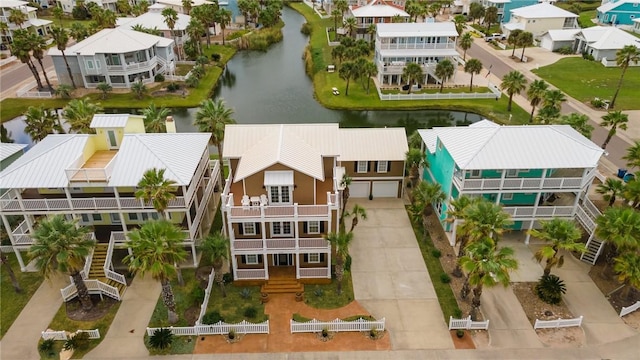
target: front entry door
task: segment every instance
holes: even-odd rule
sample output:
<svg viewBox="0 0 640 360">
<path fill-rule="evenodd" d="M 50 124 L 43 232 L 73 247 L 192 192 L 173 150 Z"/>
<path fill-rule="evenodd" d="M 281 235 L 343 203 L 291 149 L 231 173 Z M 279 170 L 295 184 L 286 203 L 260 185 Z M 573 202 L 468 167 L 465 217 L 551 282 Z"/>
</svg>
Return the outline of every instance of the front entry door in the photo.
<svg viewBox="0 0 640 360">
<path fill-rule="evenodd" d="M 273 254 L 273 265 L 276 266 L 293 266 L 294 264 L 293 258 L 293 254 Z"/>
</svg>

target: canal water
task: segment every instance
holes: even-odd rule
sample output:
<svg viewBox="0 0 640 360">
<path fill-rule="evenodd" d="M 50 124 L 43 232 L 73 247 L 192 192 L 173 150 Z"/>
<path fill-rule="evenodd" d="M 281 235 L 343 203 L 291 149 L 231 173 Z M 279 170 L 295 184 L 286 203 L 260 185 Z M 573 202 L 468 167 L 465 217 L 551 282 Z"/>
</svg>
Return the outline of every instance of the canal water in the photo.
<svg viewBox="0 0 640 360">
<path fill-rule="evenodd" d="M 222 98 L 234 112 L 234 119 L 239 123 L 246 124 L 285 123 L 339 123 L 341 127 L 405 127 L 408 133 L 419 128 L 468 124 L 482 119 L 476 114 L 463 112 L 434 110 L 412 111 L 359 111 L 331 110 L 323 107 L 313 98 L 313 85 L 311 79 L 306 75 L 302 56 L 309 38 L 301 33 L 300 29 L 305 20 L 303 16 L 285 6 L 281 14 L 285 23 L 283 41 L 272 46 L 267 52 L 249 51 L 238 52 L 227 65 L 226 69 L 213 92 L 213 98 Z M 178 132 L 193 132 L 198 130 L 192 124 L 197 108 L 172 109 Z M 18 143 L 32 142 L 24 132 L 24 120 L 20 118 L 4 123 L 11 137 Z M 111 109 L 115 112 L 135 112 L 135 109 Z"/>
</svg>

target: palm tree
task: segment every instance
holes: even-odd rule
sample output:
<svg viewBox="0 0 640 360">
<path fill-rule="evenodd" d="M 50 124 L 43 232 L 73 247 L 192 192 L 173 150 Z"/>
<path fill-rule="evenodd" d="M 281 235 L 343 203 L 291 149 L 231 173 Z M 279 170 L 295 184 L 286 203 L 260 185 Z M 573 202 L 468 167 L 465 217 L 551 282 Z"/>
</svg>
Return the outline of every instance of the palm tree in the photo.
<svg viewBox="0 0 640 360">
<path fill-rule="evenodd" d="M 343 26 L 348 33 L 350 37 L 355 38 L 357 27 L 357 21 L 355 17 L 347 17 L 349 18 L 344 19 Z"/>
<path fill-rule="evenodd" d="M 76 133 L 83 133 L 87 134 L 95 132 L 89 126 L 93 118 L 93 115 L 102 111 L 102 109 L 99 104 L 94 104 L 88 99 L 73 99 L 63 109 L 64 116 L 70 125 L 70 130 Z"/>
<path fill-rule="evenodd" d="M 70 275 L 77 290 L 78 297 L 84 311 L 92 310 L 93 305 L 90 295 L 81 273 L 84 267 L 85 260 L 96 242 L 88 237 L 89 228 L 77 225 L 75 221 L 67 221 L 63 215 L 56 215 L 50 218 L 45 218 L 41 220 L 33 235 L 35 241 L 29 251 L 29 257 L 35 261 L 35 266 L 47 280 L 55 273 L 60 272 Z"/>
<path fill-rule="evenodd" d="M 410 166 L 410 177 L 412 188 L 415 188 L 419 177 L 419 167 L 428 167 L 428 161 L 426 160 L 426 156 L 425 152 L 420 149 L 411 147 L 406 153 L 405 156 L 406 165 Z"/>
<path fill-rule="evenodd" d="M 626 155 L 622 157 L 622 159 L 627 160 L 627 166 L 632 168 L 635 167 L 639 167 L 640 169 L 640 141 L 635 141 L 633 146 L 627 148 L 627 152 Z"/>
<path fill-rule="evenodd" d="M 469 12 L 469 16 L 473 19 L 475 24 L 475 20 L 478 20 L 483 17 L 485 13 L 485 9 L 483 5 L 479 3 L 471 3 L 470 5 Z"/>
<path fill-rule="evenodd" d="M 470 60 L 466 62 L 464 68 L 465 72 L 471 74 L 470 85 L 469 91 L 471 92 L 472 91 L 473 83 L 473 78 L 475 74 L 479 74 L 482 70 L 483 66 L 481 61 L 477 59 L 470 59 Z"/>
<path fill-rule="evenodd" d="M 28 17 L 26 13 L 24 12 L 19 8 L 11 8 L 9 11 L 9 15 L 7 19 L 9 23 L 13 23 L 17 25 L 21 30 L 23 24 L 28 21 Z"/>
<path fill-rule="evenodd" d="M 375 36 L 377 29 L 376 24 L 372 24 L 369 24 L 366 29 L 366 33 L 369 34 L 370 38 L 370 41 L 369 41 L 372 47 L 372 49 L 375 44 Z"/>
<path fill-rule="evenodd" d="M 416 206 L 414 210 L 417 210 L 421 214 L 424 228 L 428 230 L 429 226 L 428 218 L 434 213 L 433 208 L 433 204 L 440 203 L 446 199 L 446 195 L 442 190 L 440 184 L 436 183 L 430 183 L 422 180 L 416 187 L 414 187 L 412 192 L 414 205 Z"/>
<path fill-rule="evenodd" d="M 159 133 L 166 132 L 166 125 L 165 121 L 167 117 L 170 113 L 169 109 L 163 107 L 157 108 L 153 102 L 147 108 L 143 110 L 142 114 L 144 117 L 145 131 L 151 133 Z"/>
<path fill-rule="evenodd" d="M 346 61 L 339 67 L 338 73 L 340 78 L 346 81 L 345 96 L 348 96 L 349 84 L 350 86 L 350 80 L 356 76 L 358 72 L 355 63 L 351 61 Z"/>
<path fill-rule="evenodd" d="M 636 178 L 626 183 L 623 194 L 624 198 L 627 203 L 631 202 L 631 207 L 635 209 L 640 209 L 640 179 Z"/>
<path fill-rule="evenodd" d="M 459 34 L 462 34 L 464 30 L 466 22 L 466 18 L 464 15 L 460 14 L 454 17 L 453 22 L 454 23 L 456 28 L 456 32 Z"/>
<path fill-rule="evenodd" d="M 335 265 L 334 269 L 337 285 L 337 293 L 342 294 L 342 282 L 344 274 L 344 267 L 345 261 L 349 255 L 349 247 L 353 239 L 353 235 L 352 231 L 347 233 L 343 232 L 333 233 L 326 234 L 325 239 L 334 247 L 335 255 Z"/>
<path fill-rule="evenodd" d="M 89 36 L 89 31 L 82 22 L 73 22 L 69 30 L 69 35 L 77 41 L 75 42 L 79 42 L 83 40 Z"/>
<path fill-rule="evenodd" d="M 208 99 L 202 102 L 196 115 L 195 124 L 201 132 L 208 132 L 212 134 L 211 141 L 217 148 L 219 159 L 223 160 L 222 146 L 224 139 L 225 126 L 236 123 L 232 116 L 234 112 L 232 109 L 226 107 L 224 100 L 220 99 L 216 100 Z M 220 176 L 219 181 L 220 190 L 224 187 L 223 180 Z"/>
<path fill-rule="evenodd" d="M 200 246 L 204 253 L 208 253 L 214 269 L 214 280 L 220 287 L 223 297 L 226 297 L 226 292 L 224 284 L 224 279 L 222 269 L 224 263 L 228 258 L 229 248 L 228 250 L 229 239 L 221 233 L 216 233 L 205 238 L 203 242 Z"/>
<path fill-rule="evenodd" d="M 141 200 L 146 204 L 150 202 L 156 211 L 157 211 L 161 218 L 165 218 L 165 212 L 168 207 L 171 200 L 175 198 L 174 186 L 175 187 L 177 183 L 173 180 L 165 178 L 165 173 L 166 169 L 151 168 L 144 173 L 142 178 L 137 185 L 138 190 L 135 193 L 135 197 Z"/>
<path fill-rule="evenodd" d="M 342 18 L 342 12 L 336 8 L 334 8 L 331 12 L 331 16 L 333 17 L 334 21 L 334 31 L 337 39 L 338 36 L 337 29 L 338 20 Z"/>
<path fill-rule="evenodd" d="M 530 115 L 529 123 L 532 123 L 535 109 L 543 100 L 548 89 L 548 84 L 543 80 L 534 80 L 530 85 L 527 91 L 527 97 L 529 98 L 532 109 Z"/>
<path fill-rule="evenodd" d="M 413 86 L 414 82 L 418 84 L 422 84 L 424 80 L 424 74 L 421 66 L 416 63 L 410 62 L 404 67 L 402 76 L 403 80 L 405 80 L 409 86 L 408 90 L 408 94 L 410 94 Z"/>
<path fill-rule="evenodd" d="M 513 223 L 508 214 L 504 212 L 501 206 L 482 198 L 480 198 L 465 208 L 464 213 L 465 222 L 462 226 L 463 233 L 466 234 L 471 242 L 488 237 L 497 243 L 502 235 Z"/>
<path fill-rule="evenodd" d="M 362 75 L 366 78 L 367 82 L 366 90 L 368 95 L 370 92 L 370 88 L 371 78 L 376 76 L 378 72 L 378 70 L 376 64 L 372 61 L 366 61 L 363 65 L 360 70 Z"/>
<path fill-rule="evenodd" d="M 54 91 L 55 96 L 59 96 L 64 99 L 70 99 L 72 96 L 74 88 L 70 85 L 66 84 L 59 84 L 57 88 Z"/>
<path fill-rule="evenodd" d="M 190 0 L 182 0 L 182 2 L 181 3 L 186 15 L 190 15 L 191 10 L 193 6 L 192 1 Z"/>
<path fill-rule="evenodd" d="M 518 37 L 518 44 L 523 47 L 522 48 L 522 53 L 520 59 L 521 63 L 523 61 L 526 47 L 532 45 L 533 41 L 533 35 L 532 33 L 527 31 L 523 31 Z"/>
<path fill-rule="evenodd" d="M 64 27 L 53 26 L 51 29 L 51 34 L 53 39 L 56 44 L 58 50 L 60 50 L 67 69 L 67 72 L 70 78 L 73 88 L 77 88 L 65 53 L 65 51 L 69 41 L 69 33 Z M 56 9 L 60 9 L 58 6 Z"/>
<path fill-rule="evenodd" d="M 566 97 L 564 93 L 559 90 L 555 89 L 553 90 L 549 90 L 545 93 L 543 101 L 543 107 L 553 108 L 559 113 L 561 109 L 561 104 L 566 101 Z"/>
<path fill-rule="evenodd" d="M 472 46 L 473 42 L 473 38 L 470 32 L 466 32 L 460 37 L 459 41 L 459 45 L 462 50 L 463 48 L 463 60 L 467 59 L 466 58 L 466 53 L 468 49 Z"/>
<path fill-rule="evenodd" d="M 455 220 L 466 220 L 466 209 L 476 201 L 476 198 L 471 198 L 465 195 L 463 195 L 458 198 L 451 200 L 447 212 L 447 221 L 455 224 Z M 459 244 L 458 259 L 465 255 L 465 249 L 468 243 L 468 236 L 461 230 L 456 237 L 455 241 Z M 458 261 L 455 268 L 452 273 L 455 277 L 462 277 L 462 272 L 459 261 Z"/>
<path fill-rule="evenodd" d="M 546 260 L 543 276 L 548 276 L 553 266 L 561 267 L 564 262 L 564 255 L 557 256 L 559 251 L 562 250 L 573 252 L 583 252 L 587 250 L 584 244 L 576 241 L 581 238 L 581 232 L 574 222 L 570 220 L 557 218 L 548 221 L 540 220 L 541 230 L 536 229 L 530 230 L 528 234 L 548 242 L 534 254 L 534 257 L 539 264 L 542 260 Z"/>
<path fill-rule="evenodd" d="M 618 255 L 630 252 L 636 252 L 640 245 L 640 212 L 628 207 L 609 207 L 596 220 L 597 227 L 595 233 L 598 237 L 606 241 L 607 250 L 603 253 L 607 254 L 607 259 L 611 259 L 613 253 L 617 251 Z M 602 270 L 601 275 L 604 276 L 610 261 L 606 261 L 605 266 Z"/>
<path fill-rule="evenodd" d="M 584 136 L 590 139 L 593 131 L 594 127 L 589 124 L 590 118 L 584 114 L 576 113 L 570 113 L 572 114 L 562 116 L 560 123 L 562 124 L 569 125 Z"/>
<path fill-rule="evenodd" d="M 107 98 L 107 94 L 113 90 L 112 86 L 109 83 L 105 82 L 101 82 L 96 86 L 97 90 L 98 90 L 102 92 L 101 98 L 104 100 Z"/>
<path fill-rule="evenodd" d="M 366 220 L 367 218 L 367 214 L 365 209 L 361 206 L 357 204 L 355 204 L 352 209 L 351 211 L 345 213 L 344 217 L 349 217 L 353 216 L 352 221 L 352 223 L 349 232 L 351 233 L 358 224 L 359 223 L 359 219 Z"/>
<path fill-rule="evenodd" d="M 164 20 L 165 23 L 170 30 L 174 40 L 175 42 L 175 34 L 174 30 L 178 19 L 178 15 L 176 11 L 174 9 L 167 7 L 162 10 L 161 15 L 163 16 Z M 177 51 L 178 59 L 179 61 L 180 59 L 180 51 L 178 47 L 178 53 Z M 177 44 L 177 40 L 175 43 Z"/>
<path fill-rule="evenodd" d="M 18 294 L 22 293 L 23 291 L 12 268 L 8 258 L 5 253 L 0 250 L 0 265 L 4 268 L 5 268 L 10 279 L 12 286 L 13 287 L 15 292 Z"/>
<path fill-rule="evenodd" d="M 225 44 L 225 32 L 226 26 L 230 24 L 232 19 L 231 17 L 232 15 L 231 11 L 221 7 L 218 11 L 218 18 L 221 29 L 223 44 L 224 46 Z"/>
<path fill-rule="evenodd" d="M 455 73 L 455 66 L 449 59 L 445 59 L 437 63 L 435 71 L 435 75 L 440 78 L 440 94 L 443 91 L 444 83 L 448 81 Z"/>
<path fill-rule="evenodd" d="M 509 35 L 507 39 L 507 43 L 513 47 L 512 51 L 511 58 L 515 58 L 515 51 L 519 43 L 519 40 L 520 34 L 524 31 L 520 29 L 516 29 L 511 31 L 510 31 Z"/>
<path fill-rule="evenodd" d="M 168 321 L 172 324 L 176 323 L 179 317 L 177 313 L 173 292 L 169 279 L 176 271 L 175 264 L 185 259 L 187 254 L 182 246 L 183 236 L 181 230 L 166 220 L 159 220 L 146 222 L 140 229 L 135 229 L 128 234 L 129 239 L 128 246 L 131 251 L 122 261 L 129 265 L 129 270 L 138 272 L 142 275 L 149 272 L 154 279 L 160 281 L 162 288 L 162 299 L 168 311 Z"/>
<path fill-rule="evenodd" d="M 38 142 L 46 138 L 49 134 L 53 134 L 54 130 L 57 126 L 57 117 L 49 109 L 45 109 L 41 106 L 38 107 L 30 106 L 24 115 L 26 125 L 24 130 L 34 142 Z"/>
<path fill-rule="evenodd" d="M 514 70 L 508 73 L 502 78 L 502 82 L 500 86 L 501 90 L 506 90 L 509 96 L 509 100 L 507 109 L 510 113 L 512 106 L 512 101 L 513 95 L 518 94 L 526 88 L 527 81 L 523 74 L 518 71 Z"/>
<path fill-rule="evenodd" d="M 640 60 L 640 50 L 634 45 L 626 45 L 616 53 L 616 64 L 622 69 L 620 78 L 613 97 L 610 103 L 609 107 L 613 109 L 620 89 L 622 85 L 623 79 L 627 69 L 631 63 L 638 63 Z"/>
<path fill-rule="evenodd" d="M 185 29 L 190 39 L 189 43 L 194 47 L 195 51 L 195 56 L 199 56 L 202 54 L 201 45 L 201 35 L 205 32 L 205 28 L 204 23 L 197 18 L 193 16 L 189 22 L 189 23 Z M 188 49 L 184 49 L 188 56 L 194 56 L 187 53 Z"/>
<path fill-rule="evenodd" d="M 484 286 L 491 287 L 501 283 L 505 287 L 509 285 L 510 279 L 510 271 L 517 270 L 518 266 L 517 260 L 513 257 L 514 253 L 513 249 L 509 247 L 504 247 L 496 249 L 492 239 L 484 239 L 471 243 L 467 248 L 468 255 L 463 256 L 459 261 L 463 270 L 467 272 L 469 285 L 474 286 L 472 304 L 470 315 L 473 320 L 477 320 L 477 313 L 481 304 L 481 297 Z"/>
<path fill-rule="evenodd" d="M 610 141 L 612 137 L 616 134 L 618 128 L 623 130 L 627 130 L 628 114 L 624 114 L 620 111 L 614 111 L 610 112 L 602 117 L 603 120 L 600 124 L 601 127 L 609 128 L 609 130 L 606 138 L 602 145 L 602 149 L 606 149 L 606 147 Z"/>
<path fill-rule="evenodd" d="M 625 185 L 621 180 L 611 178 L 607 178 L 604 183 L 597 186 L 596 192 L 603 195 L 603 199 L 608 202 L 609 207 L 613 206 L 618 196 L 622 195 Z"/>
<path fill-rule="evenodd" d="M 498 20 L 498 11 L 497 7 L 493 6 L 491 6 L 486 9 L 484 17 L 484 22 L 486 23 L 487 27 L 487 31 L 488 33 L 492 24 L 497 22 Z"/>
<path fill-rule="evenodd" d="M 614 259 L 614 270 L 618 275 L 618 280 L 624 283 L 626 287 L 622 297 L 630 300 L 631 288 L 640 289 L 640 254 L 631 252 L 628 252 L 620 255 Z"/>
<path fill-rule="evenodd" d="M 136 99 L 140 100 L 145 96 L 148 91 L 148 89 L 144 83 L 143 84 L 142 80 L 138 80 L 131 85 L 131 90 L 134 95 L 135 95 Z"/>
<path fill-rule="evenodd" d="M 40 77 L 37 68 L 31 59 L 31 46 L 28 40 L 28 31 L 20 29 L 13 30 L 12 42 L 10 46 L 12 54 L 18 58 L 22 63 L 26 64 L 33 75 L 39 89 L 44 88 Z"/>
<path fill-rule="evenodd" d="M 334 47 L 333 48 L 331 52 L 332 60 L 338 64 L 339 66 L 342 60 L 345 56 L 346 51 L 346 47 L 341 44 Z"/>
</svg>

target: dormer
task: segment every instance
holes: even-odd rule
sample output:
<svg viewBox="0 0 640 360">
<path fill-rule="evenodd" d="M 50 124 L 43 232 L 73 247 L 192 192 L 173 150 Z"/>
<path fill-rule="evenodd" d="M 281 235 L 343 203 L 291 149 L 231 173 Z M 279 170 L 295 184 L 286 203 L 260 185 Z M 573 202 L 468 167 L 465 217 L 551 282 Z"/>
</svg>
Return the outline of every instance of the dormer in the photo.
<svg viewBox="0 0 640 360">
<path fill-rule="evenodd" d="M 145 133 L 143 117 L 141 116 L 126 114 L 95 114 L 89 127 L 95 130 L 97 135 L 95 145 L 97 150 L 115 150 L 119 149 L 123 137 L 125 133 Z"/>
</svg>

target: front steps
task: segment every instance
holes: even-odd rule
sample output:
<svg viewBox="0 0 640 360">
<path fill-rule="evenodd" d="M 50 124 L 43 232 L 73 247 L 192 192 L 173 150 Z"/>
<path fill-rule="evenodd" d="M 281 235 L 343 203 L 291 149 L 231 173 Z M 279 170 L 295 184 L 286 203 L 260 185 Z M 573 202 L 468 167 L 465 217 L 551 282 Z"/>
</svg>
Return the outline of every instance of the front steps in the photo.
<svg viewBox="0 0 640 360">
<path fill-rule="evenodd" d="M 266 284 L 262 285 L 261 290 L 262 293 L 276 294 L 277 293 L 296 293 L 304 291 L 304 287 L 296 278 L 288 279 L 278 278 L 280 279 L 269 279 Z"/>
<path fill-rule="evenodd" d="M 596 261 L 598 257 L 601 252 L 605 242 L 598 239 L 594 237 L 587 242 L 586 247 L 587 245 L 587 250 L 581 255 L 580 259 L 583 261 L 592 265 L 595 265 Z"/>
<path fill-rule="evenodd" d="M 107 255 L 108 244 L 102 243 L 97 243 L 94 248 L 93 256 L 89 274 L 87 274 L 89 279 L 96 279 L 100 280 L 105 277 L 104 265 Z"/>
</svg>

